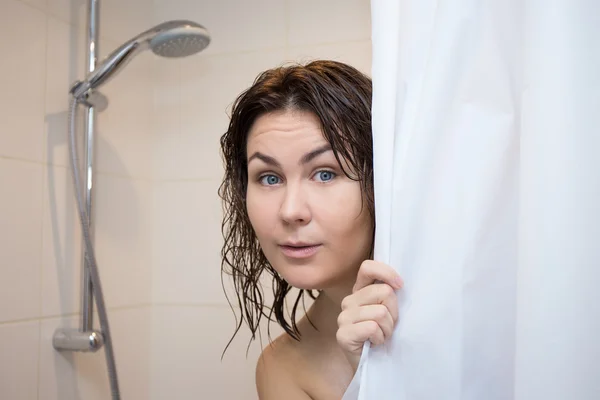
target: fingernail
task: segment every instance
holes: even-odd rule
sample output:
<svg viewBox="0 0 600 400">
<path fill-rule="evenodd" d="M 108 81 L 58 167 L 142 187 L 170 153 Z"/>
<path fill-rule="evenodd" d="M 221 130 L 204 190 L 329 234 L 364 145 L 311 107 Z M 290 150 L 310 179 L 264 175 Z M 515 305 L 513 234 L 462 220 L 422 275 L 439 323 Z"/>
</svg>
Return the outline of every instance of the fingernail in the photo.
<svg viewBox="0 0 600 400">
<path fill-rule="evenodd" d="M 399 277 L 399 276 L 395 278 L 395 283 L 398 289 L 402 288 L 404 284 L 404 283 L 401 277 Z"/>
</svg>

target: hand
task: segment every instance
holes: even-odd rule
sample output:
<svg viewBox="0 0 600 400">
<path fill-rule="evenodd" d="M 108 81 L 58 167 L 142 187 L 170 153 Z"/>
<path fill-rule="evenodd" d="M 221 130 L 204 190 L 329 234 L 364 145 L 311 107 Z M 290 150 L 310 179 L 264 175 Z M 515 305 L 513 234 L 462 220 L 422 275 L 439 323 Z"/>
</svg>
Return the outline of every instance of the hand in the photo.
<svg viewBox="0 0 600 400">
<path fill-rule="evenodd" d="M 362 263 L 358 273 L 356 282 L 350 295 L 344 298 L 341 305 L 342 311 L 338 318 L 338 329 L 336 337 L 339 344 L 344 351 L 354 370 L 357 368 L 365 341 L 369 340 L 374 346 L 382 343 L 391 336 L 398 317 L 397 297 L 395 291 L 403 286 L 402 280 L 393 268 L 385 264 L 371 260 L 367 260 Z"/>
</svg>

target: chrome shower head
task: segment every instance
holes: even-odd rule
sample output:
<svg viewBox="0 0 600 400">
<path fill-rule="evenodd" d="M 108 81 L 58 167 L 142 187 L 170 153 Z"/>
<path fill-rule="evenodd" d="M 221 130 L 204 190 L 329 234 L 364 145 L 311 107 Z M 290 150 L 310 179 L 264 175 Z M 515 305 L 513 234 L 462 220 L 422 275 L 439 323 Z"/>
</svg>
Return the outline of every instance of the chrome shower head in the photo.
<svg viewBox="0 0 600 400">
<path fill-rule="evenodd" d="M 184 25 L 185 21 L 174 21 L 163 24 L 165 27 L 161 32 L 153 36 L 149 43 L 150 48 L 156 55 L 169 58 L 189 56 L 201 51 L 209 45 L 210 41 L 210 36 L 207 30 L 203 26 L 188 22 Z M 165 26 L 168 24 L 173 26 Z"/>
<path fill-rule="evenodd" d="M 191 21 L 183 20 L 174 20 L 162 23 L 140 34 L 118 48 L 103 60 L 101 64 L 82 81 L 76 82 L 71 89 L 72 95 L 79 99 L 88 91 L 96 88 L 105 83 L 136 55 L 142 51 L 148 49 L 159 56 L 171 58 L 188 56 L 200 52 L 210 44 L 210 35 L 207 29 L 201 25 Z"/>
</svg>

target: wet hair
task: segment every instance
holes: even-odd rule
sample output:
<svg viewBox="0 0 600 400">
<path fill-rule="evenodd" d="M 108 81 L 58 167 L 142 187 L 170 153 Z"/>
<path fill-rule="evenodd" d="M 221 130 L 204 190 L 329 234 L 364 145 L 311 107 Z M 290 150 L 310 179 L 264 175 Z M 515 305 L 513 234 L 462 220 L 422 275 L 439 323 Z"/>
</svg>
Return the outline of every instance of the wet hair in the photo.
<svg viewBox="0 0 600 400">
<path fill-rule="evenodd" d="M 222 156 L 224 160 L 225 174 L 218 193 L 223 200 L 224 216 L 222 226 L 224 241 L 221 253 L 222 259 L 222 282 L 225 275 L 232 278 L 240 313 L 232 340 L 245 322 L 251 332 L 251 341 L 260 336 L 259 323 L 264 316 L 269 322 L 276 321 L 293 339 L 300 340 L 300 335 L 296 322 L 296 311 L 306 292 L 314 299 L 312 291 L 299 290 L 291 314 L 286 318 L 286 295 L 293 289 L 275 270 L 264 255 L 250 221 L 246 208 L 247 172 L 247 145 L 248 135 L 257 118 L 268 113 L 287 111 L 301 111 L 313 113 L 320 120 L 322 131 L 345 175 L 360 183 L 363 200 L 374 222 L 373 167 L 373 155 L 371 121 L 372 87 L 371 79 L 351 66 L 336 61 L 320 60 L 304 65 L 284 66 L 268 70 L 260 74 L 251 86 L 234 101 L 228 130 L 220 139 Z M 271 275 L 274 299 L 272 304 L 266 304 L 261 281 L 263 274 Z"/>
</svg>

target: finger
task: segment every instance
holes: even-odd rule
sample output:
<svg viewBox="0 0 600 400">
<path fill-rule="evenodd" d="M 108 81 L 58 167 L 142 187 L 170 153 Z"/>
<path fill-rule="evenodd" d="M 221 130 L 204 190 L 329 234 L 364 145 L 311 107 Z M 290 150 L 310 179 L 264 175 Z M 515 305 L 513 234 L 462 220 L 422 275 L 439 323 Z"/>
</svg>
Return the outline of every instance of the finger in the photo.
<svg viewBox="0 0 600 400">
<path fill-rule="evenodd" d="M 364 321 L 375 321 L 379 326 L 383 333 L 384 338 L 387 338 L 391 336 L 394 328 L 395 322 L 388 310 L 384 305 L 378 304 L 374 304 L 372 305 L 368 305 L 353 309 L 340 313 L 338 320 L 338 326 L 341 327 L 348 325 L 357 324 Z"/>
<path fill-rule="evenodd" d="M 369 340 L 375 344 L 382 344 L 385 340 L 382 330 L 375 321 L 363 321 L 356 324 L 346 325 L 337 330 L 336 336 L 338 343 L 344 348 L 354 353 L 359 354 L 362 350 L 363 343 Z"/>
<path fill-rule="evenodd" d="M 379 326 L 378 324 L 376 330 L 375 328 L 375 332 L 369 336 L 368 340 L 374 345 L 379 345 L 384 343 L 385 342 L 385 338 L 383 332 Z M 373 321 L 365 321 L 361 323 L 367 323 Z"/>
<path fill-rule="evenodd" d="M 371 260 L 367 260 L 362 263 L 358 273 L 356 282 L 353 288 L 353 293 L 367 286 L 377 282 L 382 282 L 386 283 L 395 289 L 400 289 L 403 285 L 403 281 L 395 270 L 389 265 Z"/>
<path fill-rule="evenodd" d="M 383 284 L 373 284 L 363 288 L 351 295 L 344 298 L 341 304 L 342 311 L 347 310 L 370 304 L 381 304 L 385 305 L 391 315 L 394 322 L 398 320 L 398 306 L 396 293 L 391 286 L 381 283 Z"/>
</svg>

